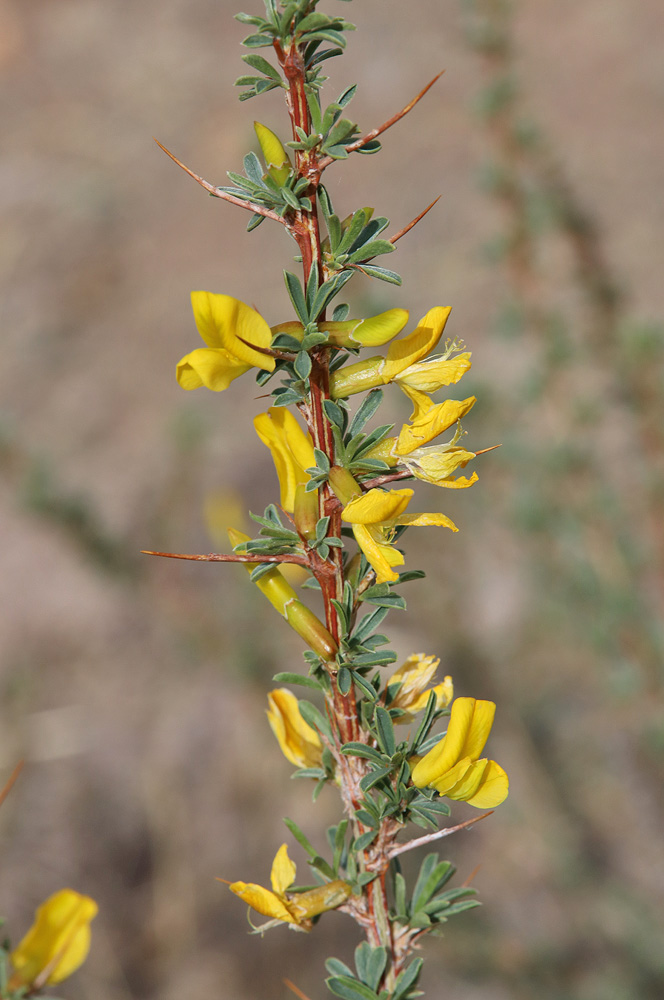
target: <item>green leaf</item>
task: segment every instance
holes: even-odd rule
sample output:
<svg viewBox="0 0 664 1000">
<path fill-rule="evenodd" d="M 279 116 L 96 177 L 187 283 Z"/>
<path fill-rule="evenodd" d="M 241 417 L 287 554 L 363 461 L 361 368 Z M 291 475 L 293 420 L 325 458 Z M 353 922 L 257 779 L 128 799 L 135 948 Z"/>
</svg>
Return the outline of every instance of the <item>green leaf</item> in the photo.
<svg viewBox="0 0 664 1000">
<path fill-rule="evenodd" d="M 309 702 L 300 699 L 298 706 L 301 714 L 305 721 L 313 728 L 331 738 L 331 731 L 329 722 L 316 707 Z"/>
<path fill-rule="evenodd" d="M 379 743 L 384 752 L 391 758 L 396 750 L 396 745 L 393 724 L 392 720 L 388 712 L 381 706 L 377 706 L 375 715 L 376 729 Z"/>
<path fill-rule="evenodd" d="M 373 416 L 382 402 L 384 392 L 380 389 L 372 389 L 364 398 L 349 426 L 348 433 L 349 439 L 360 433 L 368 422 Z"/>
<path fill-rule="evenodd" d="M 256 48 L 260 47 L 271 46 L 273 42 L 273 38 L 271 35 L 263 34 L 253 34 L 245 38 L 242 43 L 245 46 L 249 48 Z"/>
<path fill-rule="evenodd" d="M 341 694 L 345 696 L 349 694 L 353 684 L 353 677 L 351 672 L 347 667 L 343 666 L 339 668 L 337 676 L 337 685 Z"/>
<path fill-rule="evenodd" d="M 374 829 L 368 831 L 356 838 L 353 843 L 353 850 L 357 852 L 365 850 L 375 839 L 379 831 Z"/>
<path fill-rule="evenodd" d="M 389 767 L 385 767 L 377 769 L 371 773 L 363 776 L 363 777 L 360 781 L 360 787 L 362 791 L 368 791 L 390 774 L 392 769 Z"/>
<path fill-rule="evenodd" d="M 334 976 L 326 979 L 326 984 L 331 993 L 343 1000 L 378 1000 L 378 996 L 374 991 L 357 980 L 348 976 Z"/>
<path fill-rule="evenodd" d="M 394 885 L 395 908 L 397 917 L 403 923 L 408 917 L 406 890 L 406 882 L 404 877 L 401 872 L 396 872 L 395 876 Z"/>
<path fill-rule="evenodd" d="M 432 690 L 429 695 L 424 715 L 413 738 L 409 753 L 415 755 L 420 742 L 427 736 L 434 718 L 437 700 L 435 692 Z"/>
<path fill-rule="evenodd" d="M 374 265 L 367 263 L 359 265 L 364 273 L 371 277 L 374 277 L 396 285 L 402 285 L 402 279 L 400 275 L 393 271 Z"/>
<path fill-rule="evenodd" d="M 263 57 L 257 54 L 251 53 L 242 55 L 241 59 L 254 69 L 275 80 L 280 84 L 282 80 L 281 73 L 274 67 Z"/>
<path fill-rule="evenodd" d="M 387 950 L 383 947 L 372 948 L 368 941 L 363 941 L 355 950 L 354 957 L 357 973 L 362 982 L 373 990 L 377 990 L 386 967 L 387 961 Z"/>
<path fill-rule="evenodd" d="M 406 609 L 406 602 L 404 598 L 397 594 L 388 594 L 388 595 L 372 597 L 363 596 L 363 602 L 387 609 Z"/>
<path fill-rule="evenodd" d="M 371 258 L 382 255 L 391 253 L 395 251 L 395 246 L 388 241 L 384 240 L 375 240 L 365 244 L 365 245 L 351 254 L 349 258 L 349 263 L 358 263 L 369 260 Z"/>
<path fill-rule="evenodd" d="M 283 821 L 289 830 L 298 842 L 313 860 L 318 857 L 318 853 L 310 842 L 306 836 L 295 822 L 286 816 Z"/>
<path fill-rule="evenodd" d="M 307 351 L 300 351 L 295 358 L 294 369 L 299 378 L 304 381 L 308 378 L 311 372 L 312 366 L 311 358 Z"/>
<path fill-rule="evenodd" d="M 341 751 L 344 755 L 355 756 L 370 760 L 381 766 L 385 763 L 385 759 L 376 749 L 359 742 L 351 741 L 342 746 Z"/>
<path fill-rule="evenodd" d="M 403 1000 L 416 984 L 422 969 L 423 962 L 423 958 L 415 958 L 406 969 L 403 970 L 397 978 L 393 992 L 391 996 L 391 1000 Z"/>
<path fill-rule="evenodd" d="M 314 678 L 290 672 L 277 672 L 272 678 L 276 683 L 287 684 L 294 684 L 299 685 L 320 691 L 323 686 Z"/>
<path fill-rule="evenodd" d="M 377 699 L 378 695 L 375 689 L 362 675 L 355 671 L 354 677 L 355 685 L 360 688 L 371 701 L 375 701 Z"/>
<path fill-rule="evenodd" d="M 344 963 L 340 960 L 336 958 L 328 958 L 325 963 L 325 967 L 330 974 L 337 976 L 346 976 L 350 978 L 353 978 L 352 970 Z"/>
<path fill-rule="evenodd" d="M 454 874 L 455 868 L 449 861 L 438 862 L 438 856 L 435 852 L 426 856 L 422 864 L 412 899 L 412 908 L 413 912 L 423 909 L 432 897 Z"/>
<path fill-rule="evenodd" d="M 300 321 L 306 326 L 309 321 L 303 289 L 297 276 L 288 271 L 284 271 L 284 276 L 289 296 Z"/>
</svg>

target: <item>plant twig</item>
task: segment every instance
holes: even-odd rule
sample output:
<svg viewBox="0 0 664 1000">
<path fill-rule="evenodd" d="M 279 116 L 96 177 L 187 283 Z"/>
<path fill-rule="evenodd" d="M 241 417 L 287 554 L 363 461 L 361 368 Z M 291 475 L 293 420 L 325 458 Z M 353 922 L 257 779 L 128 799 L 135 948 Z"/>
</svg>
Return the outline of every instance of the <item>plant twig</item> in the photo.
<svg viewBox="0 0 664 1000">
<path fill-rule="evenodd" d="M 350 153 L 359 149 L 374 139 L 395 124 L 411 111 L 443 74 L 446 70 L 442 70 L 401 110 L 381 125 L 373 129 L 360 138 L 346 146 L 346 152 Z M 321 159 L 318 163 L 318 169 L 322 171 L 326 167 L 335 160 L 332 156 L 328 156 Z"/>
<path fill-rule="evenodd" d="M 17 764 L 5 785 L 0 792 L 0 806 L 2 804 L 8 795 L 16 781 L 25 763 L 22 758 Z"/>
<path fill-rule="evenodd" d="M 235 205 L 278 222 L 285 226 L 289 226 L 286 220 L 272 210 L 232 195 L 211 184 L 194 172 L 183 163 L 157 139 L 153 137 L 156 143 L 174 162 L 206 190 L 211 195 Z"/>
<path fill-rule="evenodd" d="M 309 567 L 309 561 L 307 557 L 294 554 L 270 555 L 254 554 L 256 555 L 224 554 L 213 553 L 207 554 L 188 554 L 142 550 L 140 554 L 177 559 L 198 561 L 217 562 L 262 563 L 290 563 Z"/>
<path fill-rule="evenodd" d="M 388 851 L 388 857 L 391 859 L 399 855 L 423 845 L 430 843 L 466 828 L 492 815 L 495 810 L 490 810 L 453 827 L 448 827 L 427 835 L 412 840 L 405 844 L 397 844 Z"/>
<path fill-rule="evenodd" d="M 415 218 L 406 226 L 393 236 L 388 239 L 390 243 L 395 244 L 398 240 L 409 232 L 437 203 L 441 198 L 440 194 L 436 199 Z"/>
</svg>

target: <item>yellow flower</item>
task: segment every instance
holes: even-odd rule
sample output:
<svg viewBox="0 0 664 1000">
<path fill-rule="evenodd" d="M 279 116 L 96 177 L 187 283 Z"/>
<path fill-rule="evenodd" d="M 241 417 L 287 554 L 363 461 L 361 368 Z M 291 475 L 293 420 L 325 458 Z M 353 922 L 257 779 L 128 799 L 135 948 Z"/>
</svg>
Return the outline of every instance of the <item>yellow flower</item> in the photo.
<svg viewBox="0 0 664 1000">
<path fill-rule="evenodd" d="M 495 762 L 486 758 L 478 759 L 483 749 L 492 727 L 496 707 L 494 702 L 465 697 L 456 699 L 453 704 L 447 733 L 434 748 L 425 755 L 412 769 L 412 781 L 418 787 L 429 786 L 449 798 L 466 802 L 479 808 L 490 808 L 498 805 L 507 797 L 509 784 L 508 777 L 504 770 Z"/>
<path fill-rule="evenodd" d="M 280 498 L 282 507 L 289 512 L 294 512 L 297 486 L 306 484 L 310 478 L 304 470 L 316 465 L 313 447 L 310 436 L 302 430 L 297 420 L 289 410 L 283 407 L 271 407 L 267 413 L 261 414 L 254 418 L 254 426 L 260 439 L 270 450 L 276 469 L 280 485 Z"/>
<path fill-rule="evenodd" d="M 453 684 L 451 676 L 446 676 L 443 682 L 432 688 L 426 689 L 435 673 L 440 662 L 439 658 L 422 654 L 412 654 L 391 676 L 388 681 L 388 689 L 398 687 L 388 707 L 404 709 L 405 714 L 397 719 L 397 723 L 410 723 L 415 715 L 426 707 L 431 691 L 436 694 L 436 709 L 445 708 L 453 699 Z"/>
<path fill-rule="evenodd" d="M 422 447 L 461 419 L 472 407 L 477 399 L 473 396 L 461 401 L 449 400 L 435 404 L 426 393 L 404 386 L 404 390 L 415 406 L 409 423 L 403 425 L 398 436 L 385 439 L 367 453 L 367 457 L 383 460 L 392 467 L 398 464 L 405 465 L 415 477 L 442 487 L 457 488 L 467 488 L 478 480 L 476 472 L 469 478 L 461 477 L 451 478 L 456 469 L 464 467 L 476 454 L 456 445 L 462 432 L 459 424 L 453 438 L 448 442 L 430 447 Z"/>
<path fill-rule="evenodd" d="M 407 336 L 390 344 L 386 357 L 376 356 L 346 367 L 332 375 L 330 381 L 331 396 L 341 398 L 396 381 L 401 385 L 410 385 L 411 373 L 417 382 L 422 381 L 418 363 L 438 344 L 450 312 L 450 308 L 434 307 L 423 317 L 415 330 Z M 436 388 L 457 381 L 469 365 L 464 368 L 461 358 L 447 364 L 447 356 L 456 348 L 452 345 L 436 370 L 439 380 Z M 433 368 L 426 368 L 430 375 L 424 381 L 429 385 L 435 377 Z M 427 364 L 431 365 L 437 359 L 431 359 Z"/>
<path fill-rule="evenodd" d="M 394 308 L 377 315 L 363 319 L 352 319 L 341 321 L 322 321 L 317 324 L 319 330 L 328 335 L 328 342 L 338 347 L 374 347 L 383 345 L 401 332 L 408 320 L 409 315 L 408 311 L 400 308 Z M 303 324 L 297 321 L 289 321 L 272 327 L 273 336 L 283 332 L 301 341 L 304 334 Z"/>
<path fill-rule="evenodd" d="M 56 984 L 68 977 L 84 962 L 89 952 L 91 935 L 90 924 L 99 910 L 95 901 L 70 889 L 63 889 L 48 898 L 36 911 L 35 922 L 10 956 L 15 972 L 10 985 L 14 988 Z"/>
<path fill-rule="evenodd" d="M 177 366 L 176 377 L 182 388 L 189 390 L 204 386 L 215 391 L 225 390 L 233 380 L 253 367 L 272 372 L 275 367 L 274 358 L 255 348 L 269 349 L 272 338 L 270 327 L 259 313 L 242 302 L 229 296 L 202 291 L 193 291 L 191 297 L 196 326 L 202 338 L 208 346 L 191 352 L 181 359 Z"/>
<path fill-rule="evenodd" d="M 300 768 L 320 767 L 322 757 L 322 744 L 318 733 L 306 723 L 300 712 L 297 698 L 285 688 L 274 690 L 268 694 L 269 708 L 267 714 L 269 723 L 283 754 L 291 763 Z"/>
<path fill-rule="evenodd" d="M 410 489 L 384 491 L 374 488 L 351 500 L 342 510 L 342 519 L 350 523 L 357 542 L 375 572 L 378 583 L 397 580 L 398 576 L 393 567 L 404 564 L 404 557 L 391 543 L 394 529 L 399 526 L 445 526 L 454 531 L 458 530 L 450 519 L 439 513 L 404 514 L 414 491 Z"/>
<path fill-rule="evenodd" d="M 476 402 L 476 397 L 472 396 L 461 401 L 453 400 L 446 400 L 440 403 L 434 403 L 426 393 L 404 386 L 404 390 L 413 403 L 413 411 L 410 418 L 410 423 L 403 425 L 394 447 L 394 454 L 399 457 L 405 456 L 429 443 L 467 414 Z"/>
<path fill-rule="evenodd" d="M 303 893 L 288 893 L 287 891 L 294 881 L 296 873 L 296 866 L 288 856 L 287 845 L 283 844 L 279 849 L 273 862 L 271 873 L 272 891 L 254 883 L 236 882 L 229 885 L 230 890 L 246 902 L 259 913 L 274 920 L 281 921 L 306 929 L 310 927 L 310 918 L 330 909 L 340 906 L 351 894 L 351 887 L 347 883 L 337 880 Z"/>
</svg>

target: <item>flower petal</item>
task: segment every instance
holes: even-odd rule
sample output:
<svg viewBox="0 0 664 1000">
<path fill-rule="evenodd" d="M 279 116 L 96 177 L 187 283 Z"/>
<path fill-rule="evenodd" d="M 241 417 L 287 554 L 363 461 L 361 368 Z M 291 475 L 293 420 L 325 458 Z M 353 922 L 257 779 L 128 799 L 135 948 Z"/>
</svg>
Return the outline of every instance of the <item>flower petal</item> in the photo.
<svg viewBox="0 0 664 1000">
<path fill-rule="evenodd" d="M 396 455 L 406 455 L 428 443 L 451 426 L 468 413 L 476 401 L 476 397 L 472 396 L 462 401 L 448 400 L 434 405 L 410 424 L 406 424 L 402 428 L 397 441 L 396 450 Z"/>
<path fill-rule="evenodd" d="M 412 772 L 413 783 L 418 787 L 424 787 L 444 775 L 462 759 L 469 756 L 464 750 L 466 739 L 472 723 L 476 700 L 472 698 L 464 697 L 455 700 L 452 706 L 451 715 L 446 735 L 416 764 Z"/>
<path fill-rule="evenodd" d="M 296 874 L 296 867 L 292 860 L 288 856 L 287 846 L 284 842 L 278 850 L 273 862 L 271 870 L 271 883 L 273 891 L 278 895 L 283 897 L 289 886 L 294 882 Z"/>
<path fill-rule="evenodd" d="M 505 771 L 495 761 L 489 760 L 481 781 L 475 794 L 467 800 L 469 804 L 479 808 L 492 808 L 502 803 L 509 793 L 509 778 Z"/>
<path fill-rule="evenodd" d="M 404 564 L 404 555 L 393 546 L 384 540 L 382 532 L 374 527 L 361 524 L 353 524 L 353 532 L 359 546 L 376 573 L 377 583 L 397 581 L 398 575 L 392 567 Z"/>
<path fill-rule="evenodd" d="M 458 529 L 450 519 L 441 513 L 431 512 L 432 513 L 408 514 L 403 514 L 396 519 L 396 524 L 400 526 L 443 526 L 449 528 L 456 533 Z"/>
<path fill-rule="evenodd" d="M 301 768 L 319 766 L 321 762 L 322 744 L 317 732 L 305 722 L 300 712 L 297 698 L 285 688 L 272 690 L 268 695 L 268 699 L 270 707 L 267 713 L 270 726 L 278 741 L 283 754 L 294 765 Z"/>
<path fill-rule="evenodd" d="M 391 344 L 381 373 L 384 383 L 392 381 L 405 369 L 427 355 L 438 343 L 452 308 L 433 307 L 420 321 L 416 329 L 406 337 Z"/>
<path fill-rule="evenodd" d="M 272 336 L 270 327 L 259 313 L 244 303 L 230 296 L 202 291 L 193 291 L 191 295 L 192 307 L 197 328 L 204 341 L 211 347 L 223 347 L 242 363 L 269 371 L 273 371 L 275 367 L 275 359 L 254 349 L 250 345 L 262 348 L 269 348 Z"/>
<path fill-rule="evenodd" d="M 385 491 L 377 488 L 373 488 L 352 500 L 342 509 L 342 519 L 352 524 L 379 524 L 390 521 L 399 516 L 406 508 L 414 492 L 412 489 L 406 489 Z"/>
<path fill-rule="evenodd" d="M 259 438 L 270 450 L 276 469 L 281 489 L 281 503 L 285 510 L 294 512 L 296 487 L 304 484 L 310 479 L 304 470 L 315 465 L 313 446 L 309 435 L 305 433 L 292 413 L 283 407 L 271 407 L 267 413 L 261 414 L 254 418 L 254 425 Z"/>
<path fill-rule="evenodd" d="M 255 910 L 265 916 L 291 923 L 298 923 L 281 899 L 276 895 L 260 885 L 238 881 L 229 886 L 230 890 L 242 899 Z"/>
<path fill-rule="evenodd" d="M 203 348 L 195 350 L 182 358 L 176 367 L 176 378 L 181 387 L 188 390 L 203 386 L 214 391 L 224 391 L 234 379 L 248 371 L 251 366 L 239 361 L 224 349 Z"/>
<path fill-rule="evenodd" d="M 402 388 L 407 385 L 413 389 L 424 392 L 434 392 L 444 386 L 456 383 L 471 367 L 471 356 L 469 351 L 451 358 L 436 358 L 413 364 L 400 372 L 395 379 Z"/>
</svg>

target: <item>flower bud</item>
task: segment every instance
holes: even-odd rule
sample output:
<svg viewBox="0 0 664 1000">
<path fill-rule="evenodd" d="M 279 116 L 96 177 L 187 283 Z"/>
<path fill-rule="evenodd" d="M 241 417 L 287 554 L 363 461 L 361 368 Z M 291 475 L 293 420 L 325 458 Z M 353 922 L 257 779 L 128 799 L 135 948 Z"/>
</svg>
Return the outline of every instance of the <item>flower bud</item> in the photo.
<svg viewBox="0 0 664 1000">
<path fill-rule="evenodd" d="M 254 127 L 266 164 L 268 173 L 277 184 L 283 185 L 291 172 L 291 162 L 283 146 L 275 133 L 259 122 L 254 122 Z"/>
<path fill-rule="evenodd" d="M 29 992 L 35 984 L 39 986 L 56 984 L 70 976 L 86 959 L 90 945 L 90 924 L 99 910 L 95 901 L 70 889 L 63 889 L 49 897 L 37 910 L 33 925 L 10 956 L 15 972 L 9 985 L 13 989 L 27 987 Z"/>
</svg>

